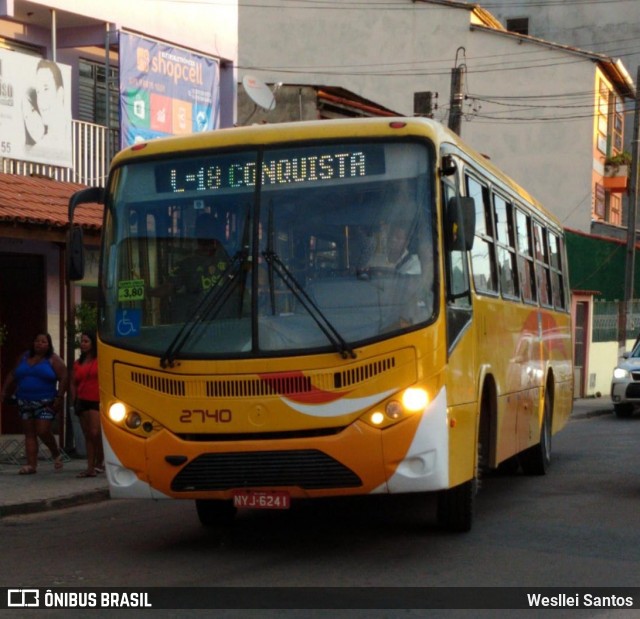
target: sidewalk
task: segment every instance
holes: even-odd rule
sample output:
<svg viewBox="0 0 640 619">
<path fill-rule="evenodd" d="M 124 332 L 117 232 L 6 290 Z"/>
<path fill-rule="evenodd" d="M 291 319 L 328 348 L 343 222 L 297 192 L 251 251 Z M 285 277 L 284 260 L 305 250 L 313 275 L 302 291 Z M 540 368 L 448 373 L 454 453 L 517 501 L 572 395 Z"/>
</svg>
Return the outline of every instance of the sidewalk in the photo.
<svg viewBox="0 0 640 619">
<path fill-rule="evenodd" d="M 598 398 L 591 397 L 574 400 L 573 407 L 572 418 L 582 418 L 591 417 L 597 415 L 610 414 L 614 414 L 613 404 L 609 395 L 604 395 Z"/>
<path fill-rule="evenodd" d="M 24 437 L 16 435 L 0 436 L 0 517 L 33 513 L 69 507 L 109 499 L 108 484 L 105 473 L 92 478 L 76 478 L 77 474 L 86 469 L 86 458 L 75 459 L 65 455 L 63 470 L 55 471 L 47 449 L 41 445 L 38 462 L 37 473 L 30 475 L 19 475 L 18 471 L 25 462 L 23 449 L 16 453 L 12 448 L 4 452 L 1 447 L 10 443 L 13 449 L 17 442 L 24 444 Z"/>
<path fill-rule="evenodd" d="M 46 448 L 41 448 L 37 475 L 18 475 L 20 464 L 0 458 L 0 518 L 8 516 L 40 512 L 85 504 L 109 499 L 108 484 L 105 474 L 101 474 L 94 478 L 76 478 L 77 473 L 86 469 L 86 459 L 66 459 L 62 471 L 55 472 L 51 460 L 46 458 Z M 613 414 L 613 407 L 609 396 L 598 398 L 589 398 L 574 400 L 572 418 L 585 418 L 605 414 Z M 0 436 L 0 442 L 9 440 L 24 441 L 21 436 Z"/>
</svg>

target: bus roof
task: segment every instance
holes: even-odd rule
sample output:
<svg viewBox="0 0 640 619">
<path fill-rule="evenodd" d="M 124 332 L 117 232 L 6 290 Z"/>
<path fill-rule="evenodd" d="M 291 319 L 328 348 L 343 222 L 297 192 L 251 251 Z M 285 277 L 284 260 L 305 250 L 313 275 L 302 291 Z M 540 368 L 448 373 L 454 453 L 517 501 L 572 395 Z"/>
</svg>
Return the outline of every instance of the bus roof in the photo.
<svg viewBox="0 0 640 619">
<path fill-rule="evenodd" d="M 527 191 L 486 157 L 467 144 L 461 138 L 438 121 L 420 117 L 377 117 L 373 118 L 338 119 L 290 122 L 267 124 L 259 124 L 221 129 L 183 136 L 175 136 L 142 142 L 126 148 L 116 154 L 112 161 L 112 169 L 133 160 L 160 158 L 168 154 L 206 151 L 214 148 L 247 147 L 280 143 L 292 143 L 309 140 L 338 139 L 363 139 L 375 137 L 401 137 L 420 136 L 429 138 L 439 144 L 447 143 L 456 146 L 480 167 L 485 169 L 524 200 L 532 204 L 560 227 L 560 221 Z"/>
</svg>

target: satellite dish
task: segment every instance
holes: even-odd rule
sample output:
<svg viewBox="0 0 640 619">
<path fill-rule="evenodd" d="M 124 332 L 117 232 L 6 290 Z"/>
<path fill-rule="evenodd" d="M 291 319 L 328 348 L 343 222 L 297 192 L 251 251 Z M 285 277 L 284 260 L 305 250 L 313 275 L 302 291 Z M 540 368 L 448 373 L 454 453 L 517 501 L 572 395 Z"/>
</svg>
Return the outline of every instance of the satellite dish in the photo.
<svg viewBox="0 0 640 619">
<path fill-rule="evenodd" d="M 270 111 L 274 109 L 276 104 L 275 98 L 273 93 L 267 85 L 259 79 L 250 75 L 245 75 L 242 81 L 245 91 L 251 100 L 258 106 Z"/>
</svg>

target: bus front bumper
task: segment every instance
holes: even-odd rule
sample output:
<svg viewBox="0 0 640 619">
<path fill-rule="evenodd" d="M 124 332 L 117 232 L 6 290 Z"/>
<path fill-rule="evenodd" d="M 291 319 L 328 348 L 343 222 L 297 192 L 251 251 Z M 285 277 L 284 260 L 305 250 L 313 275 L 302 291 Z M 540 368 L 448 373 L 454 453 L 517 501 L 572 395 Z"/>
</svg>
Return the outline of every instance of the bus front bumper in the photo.
<svg viewBox="0 0 640 619">
<path fill-rule="evenodd" d="M 218 442 L 185 441 L 166 430 L 148 439 L 138 438 L 111 424 L 104 424 L 103 438 L 110 491 L 113 498 L 231 499 L 235 490 L 284 490 L 294 499 L 373 494 L 435 491 L 449 486 L 449 439 L 447 421 L 446 393 L 444 388 L 425 410 L 385 430 L 374 428 L 359 420 L 336 435 L 312 438 Z"/>
</svg>

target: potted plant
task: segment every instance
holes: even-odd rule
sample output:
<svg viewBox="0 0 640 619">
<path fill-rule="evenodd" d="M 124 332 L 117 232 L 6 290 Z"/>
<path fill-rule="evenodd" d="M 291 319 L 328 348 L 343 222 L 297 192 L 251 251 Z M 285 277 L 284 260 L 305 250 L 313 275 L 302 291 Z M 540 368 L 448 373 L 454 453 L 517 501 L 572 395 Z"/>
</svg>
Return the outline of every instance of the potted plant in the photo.
<svg viewBox="0 0 640 619">
<path fill-rule="evenodd" d="M 97 330 L 97 309 L 95 305 L 87 302 L 83 302 L 75 306 L 75 325 L 73 331 L 74 347 L 79 349 L 80 341 L 80 334 L 86 330 L 95 331 Z"/>
<path fill-rule="evenodd" d="M 630 153 L 626 151 L 622 151 L 619 153 L 606 157 L 605 162 L 605 176 L 615 177 L 616 176 L 628 176 L 628 167 L 632 161 L 632 157 Z"/>
</svg>

